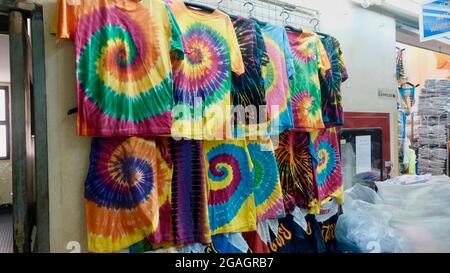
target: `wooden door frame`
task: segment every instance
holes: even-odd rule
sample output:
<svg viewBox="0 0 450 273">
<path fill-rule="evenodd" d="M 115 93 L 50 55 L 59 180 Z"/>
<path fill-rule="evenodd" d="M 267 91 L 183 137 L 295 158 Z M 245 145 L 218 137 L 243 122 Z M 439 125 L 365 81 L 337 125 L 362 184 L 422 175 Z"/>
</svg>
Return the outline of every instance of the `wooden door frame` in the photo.
<svg viewBox="0 0 450 273">
<path fill-rule="evenodd" d="M 27 218 L 29 214 L 26 195 L 28 190 L 26 173 L 27 167 L 27 157 L 25 132 L 24 101 L 24 84 L 26 77 L 23 67 L 25 61 L 23 52 L 25 48 L 23 37 L 23 29 L 12 25 L 11 22 L 26 26 L 26 19 L 31 19 L 32 64 L 33 76 L 33 95 L 31 99 L 34 104 L 34 111 L 32 115 L 34 124 L 35 148 L 34 152 L 36 205 L 35 211 L 31 212 L 36 215 L 37 229 L 36 237 L 35 252 L 50 252 L 48 174 L 48 154 L 47 121 L 46 85 L 45 70 L 45 51 L 43 17 L 43 10 L 41 5 L 22 1 L 0 0 L 0 12 L 9 13 L 10 31 L 10 42 L 11 86 L 10 93 L 11 98 L 12 150 L 14 201 L 14 215 L 21 219 L 14 219 L 14 241 L 16 250 L 27 252 L 31 250 L 31 239 L 29 235 L 22 233 L 26 230 Z M 26 238 L 25 247 L 21 246 L 17 247 L 18 240 L 22 239 Z"/>
</svg>

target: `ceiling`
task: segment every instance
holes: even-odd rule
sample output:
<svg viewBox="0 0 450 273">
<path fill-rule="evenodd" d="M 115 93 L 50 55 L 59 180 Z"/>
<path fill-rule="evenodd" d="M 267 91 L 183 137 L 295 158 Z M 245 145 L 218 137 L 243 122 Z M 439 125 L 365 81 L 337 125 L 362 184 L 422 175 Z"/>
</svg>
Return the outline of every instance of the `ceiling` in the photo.
<svg viewBox="0 0 450 273">
<path fill-rule="evenodd" d="M 420 42 L 419 21 L 421 10 L 421 5 L 427 2 L 431 2 L 428 0 L 354 0 L 369 9 L 395 18 L 397 25 L 397 40 L 403 43 L 422 48 L 447 54 L 450 54 L 450 38 L 449 36 L 426 42 Z"/>
</svg>

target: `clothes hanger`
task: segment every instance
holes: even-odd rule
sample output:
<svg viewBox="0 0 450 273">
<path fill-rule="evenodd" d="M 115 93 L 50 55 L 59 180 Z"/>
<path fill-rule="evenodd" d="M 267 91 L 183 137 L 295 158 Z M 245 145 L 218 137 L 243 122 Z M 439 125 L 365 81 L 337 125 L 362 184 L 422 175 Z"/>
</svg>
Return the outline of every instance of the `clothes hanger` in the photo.
<svg viewBox="0 0 450 273">
<path fill-rule="evenodd" d="M 316 18 L 312 18 L 310 21 L 311 25 L 312 24 L 314 20 L 316 23 L 317 24 L 313 25 L 313 31 L 317 33 L 317 28 L 320 22 L 320 20 Z"/>
<path fill-rule="evenodd" d="M 184 4 L 188 7 L 195 8 L 193 9 L 198 9 L 204 11 L 209 12 L 211 13 L 215 11 L 215 9 L 201 4 L 198 4 L 185 1 Z"/>
<path fill-rule="evenodd" d="M 217 3 L 217 8 L 218 10 L 222 10 L 221 5 L 222 4 L 224 0 L 219 0 Z"/>
<path fill-rule="evenodd" d="M 406 82 L 402 84 L 401 87 L 402 88 L 406 87 L 404 86 L 407 85 L 413 88 L 416 88 L 420 86 L 420 84 L 418 84 L 416 85 L 410 82 Z"/>
<path fill-rule="evenodd" d="M 244 7 L 248 6 L 246 5 L 250 6 L 250 9 L 248 11 L 248 15 L 249 13 L 248 17 L 259 24 L 263 26 L 267 24 L 266 22 L 263 22 L 259 20 L 252 16 L 252 13 L 255 8 L 255 5 L 251 2 L 247 2 L 243 4 Z"/>
<path fill-rule="evenodd" d="M 67 114 L 68 116 L 69 114 L 69 116 L 77 113 L 78 111 L 78 107 L 76 107 L 71 109 L 70 109 Z"/>
<path fill-rule="evenodd" d="M 286 16 L 284 19 L 285 28 L 290 30 L 294 32 L 302 33 L 304 31 L 300 28 L 297 28 L 290 25 L 288 25 L 288 19 L 290 18 L 290 14 L 286 11 L 282 11 L 280 14 L 281 17 L 284 13 Z"/>
<path fill-rule="evenodd" d="M 251 2 L 247 2 L 242 5 L 245 7 L 248 5 L 249 5 L 251 6 L 249 10 L 248 9 L 250 19 L 252 17 L 252 13 L 255 7 L 253 3 Z"/>
</svg>

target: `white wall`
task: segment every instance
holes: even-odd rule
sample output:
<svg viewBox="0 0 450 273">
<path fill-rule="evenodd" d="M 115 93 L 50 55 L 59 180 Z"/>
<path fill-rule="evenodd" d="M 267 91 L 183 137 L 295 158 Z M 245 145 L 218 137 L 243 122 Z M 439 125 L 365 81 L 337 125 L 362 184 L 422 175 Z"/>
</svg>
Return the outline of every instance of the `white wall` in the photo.
<svg viewBox="0 0 450 273">
<path fill-rule="evenodd" d="M 57 0 L 40 0 L 35 2 L 42 3 L 44 10 L 46 69 L 47 91 L 48 130 L 49 156 L 49 190 L 50 224 L 50 246 L 52 252 L 65 252 L 67 244 L 72 241 L 81 242 L 82 250 L 86 252 L 86 230 L 84 208 L 84 180 L 87 173 L 90 145 L 90 138 L 76 137 L 76 115 L 67 116 L 67 111 L 76 106 L 75 75 L 75 60 L 73 42 L 63 42 L 57 45 L 55 39 L 50 33 L 50 25 Z"/>
</svg>

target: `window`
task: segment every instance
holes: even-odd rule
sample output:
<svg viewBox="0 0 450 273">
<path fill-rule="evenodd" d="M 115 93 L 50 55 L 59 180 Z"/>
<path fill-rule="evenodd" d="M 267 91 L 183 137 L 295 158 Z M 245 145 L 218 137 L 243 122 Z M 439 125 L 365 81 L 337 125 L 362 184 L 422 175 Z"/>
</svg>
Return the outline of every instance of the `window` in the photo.
<svg viewBox="0 0 450 273">
<path fill-rule="evenodd" d="M 0 160 L 10 159 L 10 143 L 9 134 L 10 130 L 9 115 L 9 96 L 8 91 L 9 91 L 7 86 L 0 86 Z"/>
</svg>

